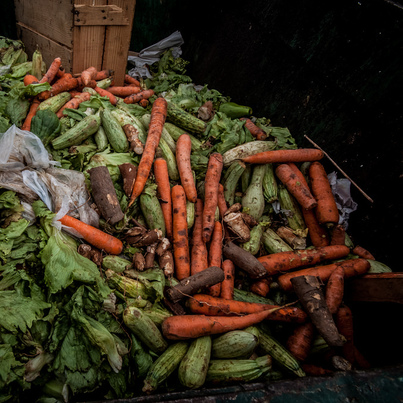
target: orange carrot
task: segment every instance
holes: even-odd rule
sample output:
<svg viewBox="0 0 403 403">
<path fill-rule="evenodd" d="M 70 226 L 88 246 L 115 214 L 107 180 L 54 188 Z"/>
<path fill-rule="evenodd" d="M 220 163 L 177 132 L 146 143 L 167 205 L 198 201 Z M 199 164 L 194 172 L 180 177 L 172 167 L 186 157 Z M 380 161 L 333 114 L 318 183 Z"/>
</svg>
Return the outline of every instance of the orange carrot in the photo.
<svg viewBox="0 0 403 403">
<path fill-rule="evenodd" d="M 88 85 L 84 85 L 84 84 L 81 77 L 77 77 L 77 85 L 76 90 L 80 92 L 86 87 L 93 88 L 94 90 L 96 86 L 97 88 L 97 83 L 95 80 L 91 80 Z"/>
<path fill-rule="evenodd" d="M 243 329 L 247 327 L 255 325 L 270 317 L 278 308 L 268 310 L 243 316 L 233 317 L 197 315 L 176 315 L 166 318 L 162 324 L 162 332 L 165 338 L 169 340 L 181 340 L 192 339 L 204 336 L 225 333 L 229 331 Z"/>
<path fill-rule="evenodd" d="M 268 278 L 264 278 L 253 282 L 250 286 L 250 291 L 255 294 L 260 296 L 265 297 L 267 296 L 270 290 L 270 281 Z"/>
<path fill-rule="evenodd" d="M 56 74 L 55 79 L 58 79 L 62 77 L 66 72 L 63 66 L 60 66 Z"/>
<path fill-rule="evenodd" d="M 301 367 L 304 372 L 308 375 L 313 376 L 321 376 L 333 374 L 333 371 L 329 369 L 313 364 L 311 364 L 304 363 Z"/>
<path fill-rule="evenodd" d="M 302 323 L 306 321 L 308 316 L 305 311 L 297 307 L 280 307 L 276 305 L 266 304 L 254 302 L 247 302 L 215 297 L 205 294 L 195 294 L 193 297 L 188 299 L 187 304 L 190 311 L 195 314 L 202 314 L 208 316 L 238 316 L 251 314 L 275 308 L 279 308 L 270 316 L 270 320 L 294 323 Z"/>
<path fill-rule="evenodd" d="M 318 203 L 316 209 L 316 213 L 319 224 L 323 225 L 326 224 L 337 224 L 339 220 L 339 213 L 337 207 L 326 172 L 323 166 L 320 162 L 316 161 L 310 164 L 308 173 L 310 180 L 312 193 Z"/>
<path fill-rule="evenodd" d="M 146 108 L 149 104 L 149 100 L 147 99 L 141 99 L 138 103 L 141 107 Z"/>
<path fill-rule="evenodd" d="M 127 97 L 133 94 L 136 94 L 142 91 L 140 87 L 130 86 L 110 86 L 109 88 L 108 86 L 108 91 L 116 96 L 123 98 Z"/>
<path fill-rule="evenodd" d="M 175 266 L 175 278 L 180 281 L 190 276 L 190 258 L 188 236 L 186 206 L 186 198 L 184 190 L 181 185 L 174 185 L 172 191 L 173 223 L 173 251 Z"/>
<path fill-rule="evenodd" d="M 103 70 L 97 71 L 94 80 L 96 81 L 100 81 L 102 80 L 110 77 L 113 76 L 114 72 L 114 71 L 109 69 L 105 69 Z"/>
<path fill-rule="evenodd" d="M 96 75 L 97 73 L 97 69 L 93 66 L 91 66 L 81 72 L 81 78 L 83 82 L 84 85 L 87 86 L 89 84 L 91 80 L 95 80 Z"/>
<path fill-rule="evenodd" d="M 128 84 L 133 84 L 137 86 L 141 86 L 140 82 L 136 79 L 128 74 L 125 74 L 124 78 L 124 82 Z"/>
<path fill-rule="evenodd" d="M 309 210 L 301 209 L 306 226 L 308 229 L 308 235 L 310 239 L 313 246 L 317 247 L 321 247 L 330 245 L 330 241 L 329 236 L 327 229 L 319 224 L 316 215 L 315 209 Z"/>
<path fill-rule="evenodd" d="M 190 159 L 191 151 L 192 146 L 190 136 L 185 133 L 180 135 L 177 141 L 176 146 L 176 160 L 181 183 L 185 191 L 187 199 L 191 202 L 195 203 L 197 199 L 197 192 Z"/>
<path fill-rule="evenodd" d="M 84 93 L 80 93 L 72 98 L 67 103 L 62 106 L 56 114 L 60 119 L 63 115 L 63 111 L 68 108 L 71 109 L 77 109 L 82 102 L 89 100 L 91 96 L 89 93 L 85 92 Z"/>
<path fill-rule="evenodd" d="M 154 172 L 155 180 L 157 185 L 157 189 L 163 214 L 166 228 L 166 232 L 168 239 L 172 241 L 173 230 L 172 217 L 172 208 L 171 189 L 169 179 L 167 163 L 165 159 L 161 158 L 156 158 L 154 165 Z"/>
<path fill-rule="evenodd" d="M 107 97 L 111 103 L 111 104 L 115 106 L 117 104 L 117 100 L 116 96 L 107 90 L 104 89 L 97 86 L 95 86 L 94 90 L 100 95 L 103 97 Z"/>
<path fill-rule="evenodd" d="M 352 249 L 352 253 L 358 255 L 359 257 L 371 260 L 375 260 L 375 258 L 369 251 L 358 245 L 357 245 Z"/>
<path fill-rule="evenodd" d="M 267 134 L 253 122 L 248 118 L 240 118 L 241 121 L 245 121 L 245 126 L 249 131 L 252 135 L 254 137 L 258 140 L 264 140 L 267 138 Z"/>
<path fill-rule="evenodd" d="M 225 199 L 224 192 L 224 187 L 220 182 L 218 186 L 217 202 L 221 219 L 222 219 L 224 215 L 228 208 L 227 203 Z"/>
<path fill-rule="evenodd" d="M 202 228 L 203 206 L 203 202 L 201 199 L 197 199 L 195 205 L 195 217 L 192 236 L 191 261 L 191 275 L 193 275 L 204 270 L 209 266 L 208 259 L 208 251 L 206 245 L 202 240 Z"/>
<path fill-rule="evenodd" d="M 154 91 L 151 89 L 147 89 L 149 90 L 144 90 L 136 94 L 133 94 L 128 96 L 124 98 L 124 102 L 127 104 L 130 104 L 137 103 L 141 100 L 143 99 L 147 99 L 154 95 Z"/>
<path fill-rule="evenodd" d="M 345 305 L 341 305 L 337 311 L 335 315 L 335 323 L 338 330 L 340 334 L 344 336 L 346 340 L 342 347 L 343 357 L 348 360 L 353 365 L 355 361 L 354 346 L 354 328 L 352 311 L 349 307 Z"/>
<path fill-rule="evenodd" d="M 316 161 L 322 159 L 325 154 L 321 151 L 316 149 L 300 148 L 302 149 L 273 150 L 256 153 L 256 154 L 242 158 L 242 161 L 252 164 L 279 163 L 292 162 L 297 162 Z"/>
<path fill-rule="evenodd" d="M 337 267 L 342 266 L 344 270 L 344 274 L 345 278 L 349 278 L 354 276 L 358 276 L 364 274 L 369 270 L 370 266 L 369 262 L 364 259 L 358 258 L 338 262 L 323 266 L 319 266 L 295 271 L 281 275 L 276 279 L 279 284 L 284 291 L 293 291 L 291 280 L 294 277 L 307 275 L 319 277 L 323 283 L 327 281 L 331 274 Z"/>
<path fill-rule="evenodd" d="M 32 118 L 36 115 L 37 110 L 40 104 L 40 101 L 35 97 L 31 103 L 28 113 L 25 119 L 23 125 L 22 123 L 21 130 L 23 130 L 30 131 L 31 127 Z"/>
<path fill-rule="evenodd" d="M 288 164 L 284 163 L 277 166 L 275 170 L 276 175 L 294 197 L 303 209 L 311 210 L 317 206 L 317 202 L 313 196 L 308 186 L 305 185 L 294 172 L 294 170 Z"/>
<path fill-rule="evenodd" d="M 221 288 L 220 297 L 227 300 L 232 300 L 234 299 L 235 271 L 235 266 L 231 260 L 227 259 L 222 262 L 222 268 L 224 272 L 224 279 L 221 283 Z"/>
<path fill-rule="evenodd" d="M 156 150 L 159 144 L 167 113 L 167 103 L 165 99 L 159 96 L 154 102 L 152 107 L 148 133 L 143 153 L 138 167 L 137 174 L 129 204 L 129 208 L 133 204 L 135 200 L 142 192 L 149 176 L 155 155 Z"/>
<path fill-rule="evenodd" d="M 123 243 L 117 238 L 98 229 L 79 220 L 65 214 L 59 221 L 64 225 L 72 228 L 78 232 L 82 236 L 85 241 L 99 249 L 104 251 L 110 254 L 117 255 L 121 253 L 123 249 Z"/>
<path fill-rule="evenodd" d="M 222 255 L 223 233 L 223 227 L 220 221 L 215 221 L 209 249 L 209 266 L 222 267 Z M 209 287 L 209 294 L 213 296 L 220 296 L 221 290 L 221 282 Z"/>
<path fill-rule="evenodd" d="M 60 57 L 56 57 L 52 62 L 44 75 L 39 82 L 40 83 L 49 82 L 49 83 L 55 78 L 58 71 L 61 66 L 61 59 Z"/>
<path fill-rule="evenodd" d="M 339 266 L 332 272 L 330 276 L 326 285 L 325 296 L 326 303 L 331 314 L 335 314 L 342 302 L 344 294 L 344 271 L 343 267 Z"/>
<path fill-rule="evenodd" d="M 309 321 L 300 325 L 294 329 L 293 333 L 289 336 L 286 342 L 286 346 L 288 350 L 297 360 L 301 362 L 305 361 L 308 355 L 313 341 L 314 333 L 315 328 L 312 322 Z"/>
<path fill-rule="evenodd" d="M 331 246 L 327 246 L 316 248 L 273 253 L 265 256 L 258 257 L 258 261 L 263 264 L 269 276 L 301 267 L 312 266 L 327 260 L 333 260 L 342 258 L 348 255 L 350 251 L 348 247 L 344 245 L 333 245 Z"/>
<path fill-rule="evenodd" d="M 210 155 L 205 180 L 205 195 L 203 217 L 203 241 L 206 242 L 210 241 L 214 226 L 214 222 L 218 201 L 218 187 L 220 180 L 223 167 L 223 158 L 221 154 L 215 152 Z"/>
<path fill-rule="evenodd" d="M 26 74 L 24 77 L 23 82 L 25 86 L 32 84 L 37 84 L 39 82 L 37 78 L 37 77 L 33 76 L 35 75 L 30 74 Z"/>
<path fill-rule="evenodd" d="M 345 245 L 345 236 L 346 238 L 344 226 L 340 224 L 336 224 L 331 230 L 331 235 L 330 244 L 333 245 Z"/>
<path fill-rule="evenodd" d="M 49 91 L 44 91 L 37 96 L 41 100 L 45 100 L 49 98 L 62 92 L 68 91 L 73 89 L 77 87 L 77 79 L 73 77 L 70 73 L 66 73 L 59 79 L 54 83 Z"/>
</svg>

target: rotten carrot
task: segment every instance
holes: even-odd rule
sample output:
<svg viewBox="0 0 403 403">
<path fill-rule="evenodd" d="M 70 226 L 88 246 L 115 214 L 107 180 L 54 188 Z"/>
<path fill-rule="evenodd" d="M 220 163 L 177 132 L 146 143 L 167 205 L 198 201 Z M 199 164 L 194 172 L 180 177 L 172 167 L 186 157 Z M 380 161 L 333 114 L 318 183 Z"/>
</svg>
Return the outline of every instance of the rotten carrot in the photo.
<svg viewBox="0 0 403 403">
<path fill-rule="evenodd" d="M 62 224 L 75 230 L 83 237 L 83 239 L 93 246 L 110 254 L 117 255 L 121 253 L 123 249 L 123 243 L 119 239 L 96 228 L 79 220 L 67 215 L 65 215 L 59 220 Z"/>
<path fill-rule="evenodd" d="M 223 167 L 223 156 L 219 153 L 215 152 L 210 155 L 205 178 L 205 193 L 203 217 L 203 241 L 207 243 L 210 239 L 214 228 L 215 216 L 218 200 L 218 187 L 220 180 Z"/>
<path fill-rule="evenodd" d="M 172 241 L 173 231 L 172 212 L 172 208 L 171 189 L 169 179 L 167 163 L 165 159 L 161 158 L 156 158 L 154 164 L 154 173 L 155 179 L 157 186 L 158 195 L 160 202 L 164 218 L 166 228 L 166 232 L 168 239 Z"/>
<path fill-rule="evenodd" d="M 354 338 L 354 327 L 352 311 L 348 306 L 344 304 L 340 306 L 335 315 L 335 322 L 337 327 L 340 334 L 343 335 L 346 341 L 342 347 L 343 357 L 348 360 L 351 364 L 355 363 Z"/>
<path fill-rule="evenodd" d="M 293 287 L 292 286 L 291 279 L 295 277 L 308 275 L 318 277 L 322 282 L 326 282 L 332 273 L 337 267 L 342 266 L 344 270 L 344 274 L 345 278 L 348 278 L 365 274 L 369 270 L 370 266 L 369 262 L 365 259 L 357 258 L 337 262 L 322 266 L 318 266 L 310 268 L 294 271 L 290 273 L 286 273 L 281 275 L 276 280 L 284 291 L 292 291 Z"/>
<path fill-rule="evenodd" d="M 362 258 L 371 260 L 375 260 L 375 258 L 369 251 L 362 247 L 358 245 L 357 245 L 352 249 L 352 253 Z"/>
<path fill-rule="evenodd" d="M 97 71 L 94 80 L 96 81 L 100 81 L 108 78 L 114 75 L 114 70 L 109 69 L 105 69 L 103 70 Z"/>
<path fill-rule="evenodd" d="M 66 73 L 52 85 L 51 89 L 47 91 L 44 91 L 37 96 L 41 100 L 45 100 L 62 92 L 69 91 L 76 88 L 77 86 L 77 79 L 73 77 L 70 73 Z"/>
<path fill-rule="evenodd" d="M 189 135 L 185 133 L 180 135 L 176 143 L 176 161 L 180 178 L 181 183 L 185 191 L 186 197 L 190 202 L 195 203 L 197 199 L 197 192 L 193 172 L 191 166 L 191 159 L 190 161 L 192 143 Z"/>
<path fill-rule="evenodd" d="M 149 99 L 150 97 L 154 95 L 154 91 L 151 89 L 147 89 L 149 90 L 144 90 L 138 93 L 130 95 L 124 98 L 124 102 L 127 104 L 130 104 L 137 103 L 141 100 L 145 99 Z"/>
<path fill-rule="evenodd" d="M 219 182 L 218 189 L 217 200 L 217 204 L 219 209 L 219 213 L 221 218 L 222 219 L 228 208 L 227 203 L 225 199 L 224 192 L 224 186 L 220 183 Z"/>
<path fill-rule="evenodd" d="M 187 306 L 192 313 L 197 314 L 211 316 L 238 316 L 251 314 L 275 308 L 278 309 L 270 315 L 270 320 L 272 320 L 293 323 L 304 323 L 307 318 L 306 312 L 300 308 L 287 306 L 288 307 L 282 307 L 275 305 L 253 302 L 248 302 L 231 299 L 225 299 L 221 297 L 215 297 L 205 294 L 196 294 L 187 301 Z"/>
<path fill-rule="evenodd" d="M 254 282 L 250 285 L 250 291 L 255 294 L 260 296 L 265 297 L 267 296 L 270 290 L 270 280 L 267 278 L 263 278 Z"/>
<path fill-rule="evenodd" d="M 252 135 L 254 137 L 258 140 L 262 141 L 266 139 L 267 138 L 267 134 L 253 122 L 252 121 L 251 119 L 247 118 L 240 118 L 241 121 L 245 121 L 245 126 L 249 131 Z"/>
<path fill-rule="evenodd" d="M 303 182 L 299 178 L 295 173 L 293 168 L 291 168 L 288 164 L 280 164 L 276 167 L 275 172 L 278 178 L 284 185 L 291 194 L 297 201 L 303 209 L 310 210 L 317 206 L 317 202 L 311 192 L 308 186 Z"/>
<path fill-rule="evenodd" d="M 80 93 L 77 95 L 71 98 L 67 103 L 62 106 L 56 114 L 60 119 L 63 115 L 63 111 L 66 109 L 77 109 L 82 102 L 89 100 L 91 96 L 89 93 L 85 92 L 84 93 Z"/>
<path fill-rule="evenodd" d="M 345 240 L 346 235 L 344 226 L 341 224 L 336 224 L 331 230 L 330 246 L 331 245 L 345 245 Z"/>
<path fill-rule="evenodd" d="M 95 78 L 97 73 L 97 69 L 93 66 L 87 68 L 81 72 L 81 78 L 83 82 L 83 83 L 86 87 L 90 82 L 91 80 L 95 80 Z"/>
<path fill-rule="evenodd" d="M 137 86 L 141 86 L 140 82 L 136 79 L 128 74 L 125 74 L 124 78 L 124 82 L 127 84 L 133 84 Z"/>
<path fill-rule="evenodd" d="M 300 267 L 312 266 L 325 261 L 328 261 L 342 258 L 348 255 L 350 251 L 348 247 L 344 245 L 334 245 L 300 250 L 280 252 L 270 254 L 258 257 L 258 261 L 262 263 L 270 276 L 288 271 Z"/>
<path fill-rule="evenodd" d="M 137 176 L 129 203 L 129 207 L 133 204 L 137 197 L 139 197 L 143 190 L 150 173 L 157 148 L 159 144 L 167 113 L 167 102 L 163 97 L 159 97 L 154 102 L 152 107 L 149 127 L 145 147 L 138 166 Z"/>
<path fill-rule="evenodd" d="M 313 209 L 311 210 L 301 209 L 306 226 L 308 229 L 308 236 L 310 239 L 313 246 L 317 247 L 321 247 L 330 245 L 329 234 L 327 230 L 324 226 L 320 225 L 317 219 L 315 210 Z"/>
<path fill-rule="evenodd" d="M 61 59 L 60 57 L 56 57 L 52 62 L 44 75 L 39 81 L 39 83 L 49 82 L 50 83 L 56 76 L 58 71 L 61 66 Z"/>
<path fill-rule="evenodd" d="M 208 256 L 209 260 L 209 266 L 213 266 L 222 267 L 222 255 L 223 233 L 223 227 L 220 221 L 215 221 L 214 226 L 213 233 L 212 233 Z M 221 283 L 217 283 L 209 288 L 209 294 L 213 296 L 220 296 L 221 290 Z"/>
<path fill-rule="evenodd" d="M 22 130 L 30 131 L 31 127 L 32 118 L 35 116 L 37 111 L 40 104 L 41 103 L 37 97 L 35 97 L 31 103 L 27 116 L 25 118 L 24 122 L 21 127 L 21 131 Z"/>
<path fill-rule="evenodd" d="M 37 78 L 37 77 L 33 76 L 35 75 L 30 74 L 26 74 L 24 77 L 23 82 L 25 86 L 27 86 L 31 84 L 37 84 L 39 82 Z"/>
<path fill-rule="evenodd" d="M 315 328 L 312 322 L 308 321 L 300 325 L 295 328 L 292 334 L 288 337 L 286 342 L 286 346 L 289 352 L 300 362 L 304 362 L 309 354 L 315 332 Z"/>
<path fill-rule="evenodd" d="M 327 282 L 325 290 L 325 297 L 326 303 L 331 314 L 335 314 L 342 302 L 344 294 L 344 271 L 343 267 L 339 266 L 332 272 Z"/>
<path fill-rule="evenodd" d="M 149 104 L 149 100 L 147 99 L 141 99 L 138 103 L 138 105 L 144 108 L 146 108 Z"/>
<path fill-rule="evenodd" d="M 107 88 L 109 92 L 116 96 L 123 98 L 127 97 L 131 95 L 140 93 L 142 91 L 140 87 L 130 86 L 111 86 Z"/>
<path fill-rule="evenodd" d="M 316 213 L 319 224 L 324 225 L 336 225 L 339 220 L 339 214 L 335 199 L 324 167 L 319 161 L 315 161 L 310 164 L 308 172 L 310 180 L 312 194 L 318 202 L 316 209 Z"/>
<path fill-rule="evenodd" d="M 202 199 L 197 198 L 195 205 L 195 216 L 192 236 L 191 259 L 191 275 L 193 275 L 204 270 L 209 267 L 208 256 L 208 252 L 206 244 L 202 241 L 202 225 L 203 207 L 203 203 Z M 209 265 L 212 266 L 218 266 L 216 265 Z"/>
<path fill-rule="evenodd" d="M 162 324 L 162 332 L 165 337 L 170 340 L 181 340 L 192 339 L 204 336 L 225 333 L 229 331 L 243 329 L 257 324 L 273 315 L 279 308 L 276 308 L 242 316 L 233 317 L 217 316 L 195 315 L 177 315 L 166 318 Z"/>
<path fill-rule="evenodd" d="M 222 268 L 224 272 L 224 279 L 221 283 L 220 292 L 220 297 L 227 300 L 233 300 L 234 298 L 235 275 L 235 266 L 231 260 L 227 259 L 222 262 Z"/>
<path fill-rule="evenodd" d="M 190 256 L 189 249 L 188 232 L 186 208 L 186 196 L 183 187 L 180 185 L 174 185 L 171 192 L 173 215 L 173 251 L 175 266 L 175 278 L 180 281 L 190 276 Z"/>
<path fill-rule="evenodd" d="M 111 104 L 115 106 L 117 104 L 117 100 L 116 96 L 107 90 L 104 89 L 97 86 L 96 85 L 94 89 L 100 96 L 105 97 L 107 97 L 111 103 Z"/>
<path fill-rule="evenodd" d="M 260 152 L 240 159 L 243 161 L 252 164 L 280 163 L 293 162 L 303 162 L 316 161 L 322 159 L 324 155 L 323 151 L 317 149 L 303 148 L 298 149 L 278 150 L 272 150 Z"/>
</svg>

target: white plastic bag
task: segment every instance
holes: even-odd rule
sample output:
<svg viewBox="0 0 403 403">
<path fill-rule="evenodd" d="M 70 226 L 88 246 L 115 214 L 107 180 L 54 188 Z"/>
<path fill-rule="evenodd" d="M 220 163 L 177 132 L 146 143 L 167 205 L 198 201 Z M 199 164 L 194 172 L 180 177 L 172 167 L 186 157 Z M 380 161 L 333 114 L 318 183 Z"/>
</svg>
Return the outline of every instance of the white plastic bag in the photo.
<svg viewBox="0 0 403 403">
<path fill-rule="evenodd" d="M 60 162 L 52 161 L 50 160 L 48 151 L 47 151 L 39 137 L 33 133 L 19 129 L 14 124 L 4 133 L 0 134 L 0 171 L 21 170 L 27 167 L 35 169 L 45 169 L 55 165 L 59 166 Z"/>
<path fill-rule="evenodd" d="M 128 61 L 136 66 L 128 71 L 128 73 L 130 76 L 139 78 L 144 77 L 152 78 L 152 76 L 145 65 L 151 65 L 156 62 L 160 60 L 160 57 L 165 50 L 172 48 L 172 54 L 174 58 L 179 57 L 182 53 L 180 46 L 184 43 L 181 33 L 179 31 L 175 31 L 175 32 L 158 42 L 144 49 L 139 52 L 138 56 L 128 56 Z"/>
</svg>

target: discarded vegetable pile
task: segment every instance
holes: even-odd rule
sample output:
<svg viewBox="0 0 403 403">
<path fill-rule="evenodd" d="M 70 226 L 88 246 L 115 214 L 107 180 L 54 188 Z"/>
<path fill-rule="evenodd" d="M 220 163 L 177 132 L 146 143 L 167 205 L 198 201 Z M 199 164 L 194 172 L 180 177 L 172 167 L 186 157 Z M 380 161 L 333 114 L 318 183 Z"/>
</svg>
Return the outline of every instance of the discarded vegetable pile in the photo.
<svg viewBox="0 0 403 403">
<path fill-rule="evenodd" d="M 37 50 L 29 62 L 21 42 L 1 38 L 0 159 L 0 402 L 22 401 L 28 392 L 31 401 L 56 402 L 95 397 L 105 399 L 128 398 L 154 392 L 258 380 L 268 381 L 370 366 L 354 345 L 351 310 L 343 301 L 344 282 L 355 275 L 390 270 L 350 239 L 339 219 L 339 213 L 322 160 L 322 150 L 298 148 L 288 129 L 271 125 L 270 119 L 253 117 L 251 108 L 231 102 L 229 98 L 205 86 L 195 86 L 185 72 L 186 62 L 166 51 L 159 63 L 150 67 L 154 79 L 138 80 L 126 75 L 125 86 L 113 86 L 113 71 L 98 71 L 91 66 L 76 77 L 65 71 L 59 57 L 47 68 Z"/>
</svg>

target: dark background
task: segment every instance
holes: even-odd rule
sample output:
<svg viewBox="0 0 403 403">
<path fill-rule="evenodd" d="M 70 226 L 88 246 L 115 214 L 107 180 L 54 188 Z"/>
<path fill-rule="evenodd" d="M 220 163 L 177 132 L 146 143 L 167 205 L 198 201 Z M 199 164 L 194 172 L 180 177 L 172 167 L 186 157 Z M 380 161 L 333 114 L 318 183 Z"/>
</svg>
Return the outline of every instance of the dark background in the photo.
<svg viewBox="0 0 403 403">
<path fill-rule="evenodd" d="M 395 271 L 403 271 L 400 258 L 402 194 L 402 147 L 403 111 L 402 107 L 403 73 L 403 4 L 397 1 L 376 0 L 346 1 L 249 0 L 192 2 L 183 0 L 137 0 L 130 50 L 137 52 L 179 29 L 184 39 L 182 58 L 190 62 L 188 72 L 196 84 L 206 84 L 228 96 L 235 102 L 252 107 L 255 116 L 270 118 L 274 126 L 288 127 L 300 147 L 313 147 L 303 136 L 308 136 L 328 153 L 331 157 L 374 202 L 370 201 L 353 185 L 351 191 L 353 199 L 358 205 L 358 210 L 350 215 L 348 232 L 355 242 L 369 250 L 378 260 L 388 265 Z M 358 304 L 354 306 L 359 339 L 365 351 L 375 362 L 390 363 L 402 362 L 401 331 L 399 324 L 401 309 L 395 305 L 387 306 L 381 304 L 366 306 Z M 0 35 L 16 37 L 12 0 L 2 0 Z M 343 176 L 327 158 L 323 163 L 329 173 L 335 170 L 339 178 Z"/>
</svg>

